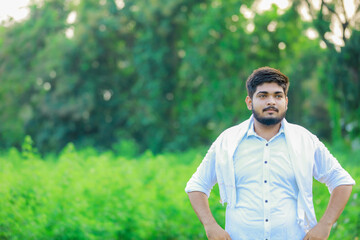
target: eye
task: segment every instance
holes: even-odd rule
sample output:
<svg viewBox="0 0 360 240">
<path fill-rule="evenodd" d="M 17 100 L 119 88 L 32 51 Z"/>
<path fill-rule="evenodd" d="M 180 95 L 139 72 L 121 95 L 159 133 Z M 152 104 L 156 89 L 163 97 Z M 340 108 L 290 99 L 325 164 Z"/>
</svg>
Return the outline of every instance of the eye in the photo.
<svg viewBox="0 0 360 240">
<path fill-rule="evenodd" d="M 265 94 L 261 94 L 260 93 L 259 98 L 265 98 L 267 96 Z"/>
<path fill-rule="evenodd" d="M 281 95 L 276 95 L 276 98 L 280 98 L 279 99 L 284 97 Z"/>
</svg>

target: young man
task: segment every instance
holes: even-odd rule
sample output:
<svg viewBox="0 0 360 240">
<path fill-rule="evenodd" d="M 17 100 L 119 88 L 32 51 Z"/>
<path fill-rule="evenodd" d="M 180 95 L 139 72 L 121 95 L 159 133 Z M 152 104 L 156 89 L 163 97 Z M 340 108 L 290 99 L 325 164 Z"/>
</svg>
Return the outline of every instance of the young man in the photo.
<svg viewBox="0 0 360 240">
<path fill-rule="evenodd" d="M 288 77 L 275 69 L 267 67 L 256 69 L 249 77 L 246 83 L 248 94 L 245 100 L 248 108 L 253 114 L 249 119 L 238 125 L 224 131 L 214 142 L 197 170 L 188 182 L 185 190 L 188 194 L 191 203 L 206 232 L 208 239 L 256 240 L 260 239 L 275 240 L 322 240 L 328 238 L 331 228 L 343 210 L 349 198 L 354 181 L 351 177 L 340 165 L 318 138 L 302 127 L 287 122 L 284 118 L 288 107 L 288 101 L 287 94 L 289 86 Z M 331 194 L 328 206 L 326 211 L 317 224 L 312 198 L 312 187 L 313 177 L 319 181 L 326 184 Z M 208 199 L 211 190 L 216 182 L 219 186 L 221 201 L 227 203 L 225 230 L 220 227 L 213 217 L 209 208 Z"/>
</svg>

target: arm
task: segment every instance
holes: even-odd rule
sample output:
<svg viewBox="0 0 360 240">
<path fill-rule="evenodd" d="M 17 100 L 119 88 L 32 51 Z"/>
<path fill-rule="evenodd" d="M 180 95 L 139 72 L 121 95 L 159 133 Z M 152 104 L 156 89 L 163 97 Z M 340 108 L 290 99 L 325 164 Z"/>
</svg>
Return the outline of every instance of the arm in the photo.
<svg viewBox="0 0 360 240">
<path fill-rule="evenodd" d="M 225 230 L 220 227 L 214 218 L 209 207 L 208 199 L 207 195 L 202 192 L 196 191 L 192 192 L 189 192 L 188 195 L 192 206 L 196 214 L 203 225 L 206 232 L 206 234 L 209 240 L 231 240 L 230 236 L 229 235 Z"/>
<path fill-rule="evenodd" d="M 324 214 L 316 226 L 307 233 L 304 240 L 326 240 L 329 236 L 332 225 L 334 224 L 344 209 L 347 202 L 350 196 L 352 189 L 352 185 L 342 185 L 335 188 L 332 193 L 329 202 L 328 206 Z"/>
</svg>

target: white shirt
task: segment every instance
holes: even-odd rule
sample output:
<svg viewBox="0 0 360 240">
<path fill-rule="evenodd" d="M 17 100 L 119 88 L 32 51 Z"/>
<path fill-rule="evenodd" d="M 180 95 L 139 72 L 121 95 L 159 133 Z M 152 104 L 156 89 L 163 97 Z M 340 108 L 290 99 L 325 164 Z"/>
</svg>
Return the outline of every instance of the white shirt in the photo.
<svg viewBox="0 0 360 240">
<path fill-rule="evenodd" d="M 324 145 L 319 141 L 317 137 L 301 126 L 289 123 L 285 119 L 281 122 L 284 129 L 287 148 L 290 160 L 298 188 L 297 205 L 293 207 L 297 209 L 297 220 L 303 231 L 307 231 L 317 224 L 312 198 L 312 190 L 313 178 L 327 185 L 330 193 L 338 186 L 343 185 L 354 185 L 355 181 L 341 166 L 336 159 L 330 153 Z M 236 208 L 237 201 L 234 160 L 235 152 L 239 144 L 246 135 L 253 120 L 252 116 L 248 119 L 240 124 L 227 129 L 223 132 L 220 135 L 212 145 L 197 170 L 192 176 L 188 182 L 185 189 L 187 193 L 194 191 L 200 191 L 209 196 L 213 186 L 218 182 L 220 197 L 222 203 L 227 203 L 227 209 L 232 208 Z M 228 221 L 233 218 L 232 213 L 236 214 L 236 210 L 227 212 L 226 220 L 227 230 L 232 231 L 240 230 L 235 222 L 234 226 L 231 230 L 232 223 Z"/>
<path fill-rule="evenodd" d="M 290 239 L 294 240 L 299 239 L 303 239 L 305 233 L 301 228 L 296 219 L 298 188 L 286 145 L 283 127 L 280 130 L 273 138 L 268 141 L 257 135 L 254 130 L 252 123 L 247 133 L 236 149 L 234 156 L 234 164 L 236 191 L 236 203 L 235 208 L 227 208 L 226 217 L 226 229 L 233 240 L 240 239 L 266 239 L 279 240 Z"/>
</svg>

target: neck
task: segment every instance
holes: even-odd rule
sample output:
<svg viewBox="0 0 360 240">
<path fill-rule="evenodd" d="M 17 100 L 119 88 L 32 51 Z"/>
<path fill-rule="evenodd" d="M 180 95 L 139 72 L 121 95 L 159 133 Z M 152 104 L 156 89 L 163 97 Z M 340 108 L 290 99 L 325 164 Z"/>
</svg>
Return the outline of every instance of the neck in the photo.
<svg viewBox="0 0 360 240">
<path fill-rule="evenodd" d="M 278 133 L 281 126 L 281 123 L 278 123 L 274 125 L 265 125 L 259 122 L 255 119 L 254 120 L 254 131 L 261 137 L 267 140 L 268 141 Z"/>
</svg>

